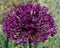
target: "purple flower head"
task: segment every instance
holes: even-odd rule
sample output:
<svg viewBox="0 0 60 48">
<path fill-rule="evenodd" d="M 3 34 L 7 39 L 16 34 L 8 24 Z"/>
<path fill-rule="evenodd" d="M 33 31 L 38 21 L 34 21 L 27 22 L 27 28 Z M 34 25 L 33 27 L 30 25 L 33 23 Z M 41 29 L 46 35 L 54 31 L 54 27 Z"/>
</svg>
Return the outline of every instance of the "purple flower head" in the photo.
<svg viewBox="0 0 60 48">
<path fill-rule="evenodd" d="M 54 36 L 57 32 L 57 30 L 56 25 L 52 16 L 49 12 L 48 14 L 48 8 L 46 6 L 42 6 L 39 4 L 35 4 L 31 2 L 26 3 L 28 4 L 22 4 L 17 7 L 12 7 L 8 13 L 7 12 L 5 19 L 4 17 L 3 30 L 6 34 L 8 38 L 8 39 L 13 40 L 17 40 L 17 44 L 25 43 L 29 42 L 35 44 L 38 42 L 42 42 L 41 41 L 43 42 L 48 39 L 49 34 L 50 36 Z"/>
</svg>

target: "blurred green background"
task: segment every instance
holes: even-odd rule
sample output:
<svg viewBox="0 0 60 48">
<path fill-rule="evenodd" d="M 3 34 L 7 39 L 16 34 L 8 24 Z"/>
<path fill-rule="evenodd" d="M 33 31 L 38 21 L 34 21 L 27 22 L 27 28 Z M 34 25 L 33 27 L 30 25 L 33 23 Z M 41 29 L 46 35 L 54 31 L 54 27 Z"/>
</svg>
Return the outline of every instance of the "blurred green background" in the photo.
<svg viewBox="0 0 60 48">
<path fill-rule="evenodd" d="M 32 0 L 33 2 L 37 2 L 41 4 L 43 6 L 47 6 L 49 8 L 49 12 L 52 14 L 55 21 L 57 25 L 58 29 L 57 33 L 54 37 L 50 37 L 49 35 L 48 41 L 47 39 L 44 43 L 42 42 L 41 42 L 36 45 L 32 45 L 32 48 L 60 48 L 60 0 Z M 12 41 L 7 39 L 5 34 L 4 34 L 2 30 L 3 19 L 5 16 L 5 14 L 8 10 L 9 12 L 10 7 L 14 6 L 14 5 L 18 6 L 16 5 L 20 5 L 19 4 L 24 2 L 25 3 L 26 3 L 30 0 L 0 0 L 0 48 L 29 48 L 29 44 L 22 44 L 15 47 L 15 45 L 13 45 L 17 42 L 16 41 Z"/>
</svg>

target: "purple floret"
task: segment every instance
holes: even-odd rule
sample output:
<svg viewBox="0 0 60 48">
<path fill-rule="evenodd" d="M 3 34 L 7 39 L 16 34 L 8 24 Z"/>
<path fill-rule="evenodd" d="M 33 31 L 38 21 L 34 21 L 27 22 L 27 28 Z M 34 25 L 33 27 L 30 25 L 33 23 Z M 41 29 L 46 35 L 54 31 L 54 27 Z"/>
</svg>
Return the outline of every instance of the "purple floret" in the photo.
<svg viewBox="0 0 60 48">
<path fill-rule="evenodd" d="M 8 38 L 8 39 L 13 40 L 17 40 L 17 44 L 25 43 L 29 42 L 35 44 L 38 42 L 42 42 L 41 41 L 43 42 L 48 39 L 49 34 L 50 36 L 54 36 L 57 32 L 57 30 L 55 22 L 51 14 L 49 13 L 48 12 L 48 8 L 45 6 L 40 6 L 42 5 L 35 3 L 37 4 L 31 3 L 33 2 L 29 2 L 26 4 L 22 4 L 17 7 L 12 7 L 8 13 L 7 12 L 5 19 L 4 17 L 3 30 L 6 34 Z"/>
</svg>

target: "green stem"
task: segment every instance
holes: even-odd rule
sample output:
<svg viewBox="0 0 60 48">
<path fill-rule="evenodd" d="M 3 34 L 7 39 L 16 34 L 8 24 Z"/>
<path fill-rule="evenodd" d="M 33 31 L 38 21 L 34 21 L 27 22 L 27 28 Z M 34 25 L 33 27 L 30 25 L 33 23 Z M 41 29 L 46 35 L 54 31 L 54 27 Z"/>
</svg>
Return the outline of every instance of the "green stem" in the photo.
<svg viewBox="0 0 60 48">
<path fill-rule="evenodd" d="M 6 48 L 8 48 L 8 43 L 9 41 L 7 37 L 6 44 Z"/>
<path fill-rule="evenodd" d="M 32 48 L 30 41 L 29 43 L 29 48 Z"/>
</svg>

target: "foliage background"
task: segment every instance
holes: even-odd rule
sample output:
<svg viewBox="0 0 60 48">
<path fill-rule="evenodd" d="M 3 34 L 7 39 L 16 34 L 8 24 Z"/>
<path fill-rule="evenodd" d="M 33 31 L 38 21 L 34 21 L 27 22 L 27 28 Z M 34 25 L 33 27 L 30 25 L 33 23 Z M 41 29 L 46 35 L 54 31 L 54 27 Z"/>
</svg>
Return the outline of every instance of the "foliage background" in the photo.
<svg viewBox="0 0 60 48">
<path fill-rule="evenodd" d="M 48 41 L 47 39 L 44 43 L 41 42 L 36 45 L 32 45 L 32 48 L 60 48 L 60 0 L 32 0 L 33 2 L 37 2 L 41 4 L 42 5 L 44 5 L 48 7 L 49 8 L 49 12 L 52 14 L 55 21 L 57 25 L 58 29 L 57 33 L 54 37 L 50 37 L 49 35 Z M 16 41 L 12 41 L 7 39 L 5 34 L 3 33 L 2 29 L 3 19 L 5 16 L 5 14 L 10 8 L 11 7 L 15 5 L 17 6 L 18 5 L 21 3 L 25 2 L 25 3 L 29 1 L 30 0 L 0 0 L 0 48 L 29 48 L 29 44 L 22 44 L 15 47 L 14 45 Z"/>
</svg>

